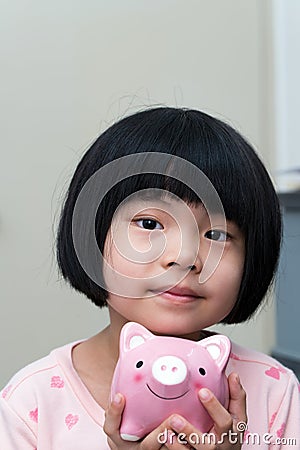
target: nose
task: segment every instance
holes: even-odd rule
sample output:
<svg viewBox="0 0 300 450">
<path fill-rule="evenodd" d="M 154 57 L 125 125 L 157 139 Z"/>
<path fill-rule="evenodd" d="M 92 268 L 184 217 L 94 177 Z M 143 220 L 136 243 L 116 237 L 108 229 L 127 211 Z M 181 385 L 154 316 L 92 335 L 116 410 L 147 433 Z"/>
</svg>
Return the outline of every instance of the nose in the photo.
<svg viewBox="0 0 300 450">
<path fill-rule="evenodd" d="M 157 359 L 154 363 L 152 367 L 152 374 L 155 379 L 161 383 L 165 385 L 176 385 L 181 383 L 185 380 L 187 373 L 187 369 L 185 363 L 180 358 L 173 356 L 165 356 Z"/>
<path fill-rule="evenodd" d="M 188 371 L 185 362 L 181 359 L 175 356 L 168 355 L 166 356 L 160 357 L 152 364 L 152 373 L 151 386 L 156 393 L 163 398 L 175 398 L 184 394 L 188 389 Z"/>
<path fill-rule="evenodd" d="M 199 250 L 197 240 L 194 245 L 191 243 L 187 243 L 181 242 L 180 248 L 176 248 L 172 247 L 171 249 L 166 248 L 161 260 L 163 266 L 166 270 L 170 267 L 175 266 L 183 270 L 192 270 L 198 273 L 200 273 L 202 269 L 203 265 Z"/>
</svg>

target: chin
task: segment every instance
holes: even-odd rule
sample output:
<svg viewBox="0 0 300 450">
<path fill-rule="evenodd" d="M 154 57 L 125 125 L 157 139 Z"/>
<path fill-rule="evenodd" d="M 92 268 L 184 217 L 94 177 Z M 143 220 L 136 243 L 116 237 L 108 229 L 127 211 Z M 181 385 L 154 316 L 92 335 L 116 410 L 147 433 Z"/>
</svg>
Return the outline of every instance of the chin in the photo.
<svg viewBox="0 0 300 450">
<path fill-rule="evenodd" d="M 178 337 L 186 337 L 195 334 L 199 335 L 200 327 L 192 327 L 191 325 L 176 323 L 170 323 L 170 321 L 166 321 L 165 324 L 162 320 L 160 323 L 154 323 L 150 321 L 146 323 L 142 323 L 145 327 L 149 329 L 153 334 L 160 335 L 164 335 Z"/>
</svg>

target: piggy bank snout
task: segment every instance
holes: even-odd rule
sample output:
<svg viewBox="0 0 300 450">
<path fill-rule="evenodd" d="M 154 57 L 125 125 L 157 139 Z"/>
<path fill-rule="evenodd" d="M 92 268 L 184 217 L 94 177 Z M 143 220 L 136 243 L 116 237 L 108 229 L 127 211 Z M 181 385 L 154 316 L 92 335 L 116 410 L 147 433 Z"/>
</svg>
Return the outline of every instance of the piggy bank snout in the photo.
<svg viewBox="0 0 300 450">
<path fill-rule="evenodd" d="M 187 373 L 188 373 L 186 365 L 183 360 L 175 356 L 163 356 L 154 361 L 152 368 L 152 375 L 155 381 L 165 386 L 175 386 L 182 385 L 187 379 Z"/>
</svg>

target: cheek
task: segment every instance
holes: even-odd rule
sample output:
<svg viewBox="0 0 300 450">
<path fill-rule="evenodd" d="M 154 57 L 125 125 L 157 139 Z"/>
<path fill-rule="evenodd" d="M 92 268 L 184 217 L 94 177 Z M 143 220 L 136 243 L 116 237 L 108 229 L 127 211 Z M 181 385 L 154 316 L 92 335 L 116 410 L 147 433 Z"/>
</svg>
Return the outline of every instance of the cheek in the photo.
<svg viewBox="0 0 300 450">
<path fill-rule="evenodd" d="M 204 384 L 203 384 L 198 381 L 194 383 L 194 387 L 197 392 L 203 387 L 204 387 Z"/>
<path fill-rule="evenodd" d="M 131 230 L 133 229 L 129 229 L 129 233 L 127 237 L 128 241 L 127 242 L 127 253 L 129 254 L 133 252 L 131 251 L 139 252 L 143 252 L 141 253 L 147 252 L 150 250 L 152 246 L 150 238 L 150 233 L 146 233 L 145 230 L 137 229 Z"/>
<path fill-rule="evenodd" d="M 127 278 L 134 280 L 137 278 L 144 278 L 147 274 L 147 266 L 146 261 L 144 262 L 139 254 L 135 253 L 129 254 L 130 253 L 121 252 L 113 245 L 110 250 L 104 254 L 105 261 L 106 261 L 110 267 L 104 266 L 104 278 L 111 281 L 113 283 L 128 282 Z"/>
<path fill-rule="evenodd" d="M 139 373 L 138 373 L 134 375 L 133 380 L 135 383 L 139 383 L 143 381 L 144 379 L 144 378 L 143 374 Z"/>
<path fill-rule="evenodd" d="M 221 293 L 225 294 L 227 293 L 231 296 L 238 293 L 240 286 L 242 278 L 243 272 L 243 261 L 238 260 L 223 264 L 221 260 L 221 262 L 215 273 L 215 276 L 213 275 L 215 281 L 217 286 Z"/>
</svg>

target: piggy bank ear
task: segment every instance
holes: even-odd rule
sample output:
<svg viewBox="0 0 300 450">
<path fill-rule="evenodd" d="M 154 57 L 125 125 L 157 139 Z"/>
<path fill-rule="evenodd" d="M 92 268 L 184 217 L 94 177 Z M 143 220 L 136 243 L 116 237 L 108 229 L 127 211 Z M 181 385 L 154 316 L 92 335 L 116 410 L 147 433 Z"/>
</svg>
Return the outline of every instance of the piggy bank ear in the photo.
<svg viewBox="0 0 300 450">
<path fill-rule="evenodd" d="M 231 342 L 226 336 L 222 335 L 215 335 L 210 337 L 209 337 L 199 341 L 199 344 L 207 350 L 217 366 L 222 370 L 227 362 L 230 354 L 231 346 Z"/>
<path fill-rule="evenodd" d="M 133 322 L 127 322 L 123 327 L 121 331 L 120 338 L 120 352 L 127 352 L 143 344 L 148 340 L 154 337 L 154 336 L 151 332 L 141 325 L 137 323 Z"/>
</svg>

